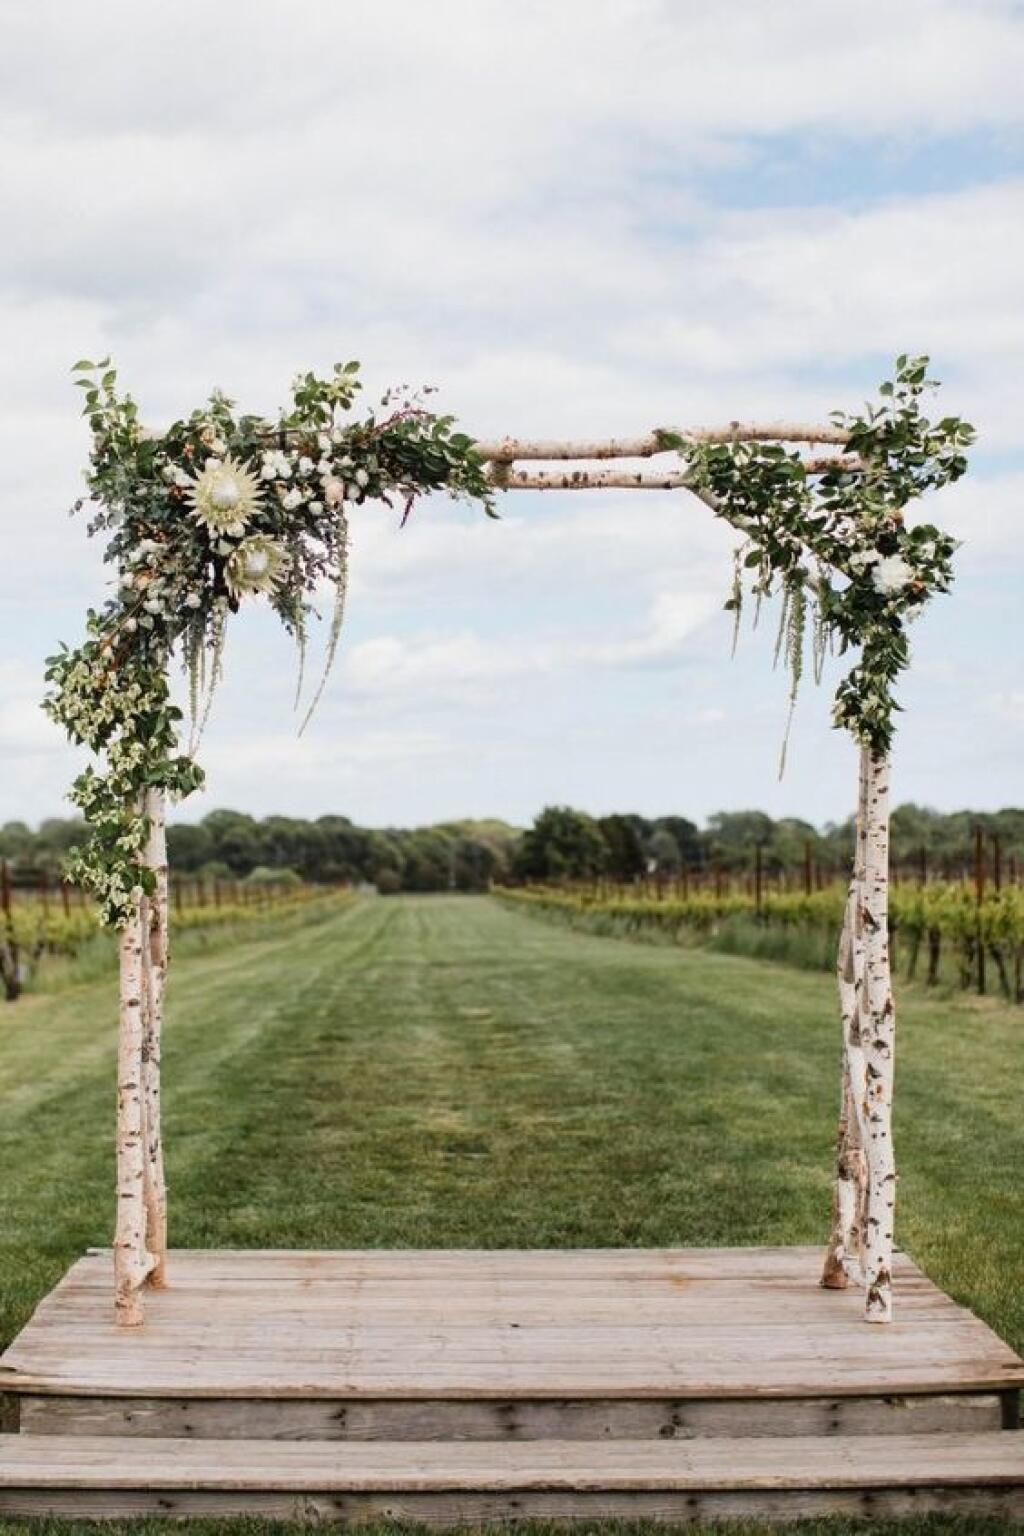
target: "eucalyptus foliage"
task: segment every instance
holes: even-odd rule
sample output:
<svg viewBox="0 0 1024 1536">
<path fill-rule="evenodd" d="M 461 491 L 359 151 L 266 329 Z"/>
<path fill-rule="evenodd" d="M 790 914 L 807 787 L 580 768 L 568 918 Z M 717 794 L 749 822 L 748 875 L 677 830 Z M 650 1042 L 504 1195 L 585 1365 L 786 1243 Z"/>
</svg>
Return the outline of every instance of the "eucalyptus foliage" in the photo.
<svg viewBox="0 0 1024 1536">
<path fill-rule="evenodd" d="M 360 386 L 357 363 L 338 364 L 330 378 L 304 373 L 293 380 L 291 405 L 274 421 L 239 413 L 222 393 L 157 437 L 142 430 L 135 401 L 118 391 L 114 368 L 84 360 L 75 366 L 94 440 L 87 480 L 93 510 L 88 532 L 106 537 L 105 559 L 116 569 L 115 591 L 103 608 L 88 611 L 85 642 L 72 650 L 65 646 L 47 662 L 47 711 L 73 739 L 101 757 L 103 770 L 89 766 L 75 781 L 70 797 L 85 817 L 89 836 L 69 857 L 68 876 L 95 893 L 104 921 L 119 927 L 129 920 L 140 891 L 151 895 L 153 876 L 142 857 L 148 828 L 140 806 L 145 789 L 159 787 L 180 798 L 201 786 L 203 776 L 193 754 L 220 673 L 226 622 L 248 596 L 265 597 L 304 653 L 315 591 L 326 580 L 336 589 L 324 676 L 331 665 L 341 625 L 347 577 L 349 516 L 354 507 L 371 500 L 399 506 L 405 518 L 421 493 L 442 489 L 493 510 L 484 466 L 469 437 L 453 430 L 452 418 L 432 413 L 419 396 L 387 395 L 378 409 L 356 419 L 349 414 Z M 166 670 L 175 652 L 188 670 L 193 730 L 188 752 L 178 746 L 182 712 L 171 701 Z"/>
<path fill-rule="evenodd" d="M 739 620 L 746 596 L 757 604 L 778 593 L 782 599 L 777 659 L 784 659 L 791 674 L 791 703 L 802 678 L 807 610 L 813 610 L 814 671 L 819 674 L 825 648 L 860 652 L 836 691 L 832 718 L 861 744 L 882 755 L 890 750 L 898 705 L 894 685 L 909 663 L 907 627 L 934 594 L 949 590 L 956 540 L 929 523 L 910 523 L 905 509 L 911 501 L 962 476 L 968 467 L 965 452 L 975 438 L 971 425 L 951 415 L 932 423 L 921 411 L 921 397 L 938 386 L 927 374 L 928 357 L 898 357 L 893 380 L 881 384 L 879 403 L 866 405 L 862 414 L 832 413 L 834 423 L 848 434 L 845 455 L 823 473 L 811 475 L 798 453 L 774 442 L 697 443 L 672 433 L 661 433 L 663 444 L 677 449 L 691 472 L 694 486 L 742 536 L 731 594 L 725 605 Z"/>
</svg>

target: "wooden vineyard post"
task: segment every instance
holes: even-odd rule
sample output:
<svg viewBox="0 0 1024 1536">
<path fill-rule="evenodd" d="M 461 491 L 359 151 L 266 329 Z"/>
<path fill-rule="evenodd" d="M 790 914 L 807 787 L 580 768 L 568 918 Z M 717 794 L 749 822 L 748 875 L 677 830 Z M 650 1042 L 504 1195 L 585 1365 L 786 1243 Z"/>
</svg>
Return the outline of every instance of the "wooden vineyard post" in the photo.
<svg viewBox="0 0 1024 1536">
<path fill-rule="evenodd" d="M 143 935 L 144 991 L 145 1010 L 142 1043 L 142 1076 L 144 1123 L 144 1182 L 146 1217 L 146 1244 L 154 1260 L 149 1282 L 158 1289 L 166 1285 L 167 1209 L 161 1122 L 161 1045 L 168 956 L 169 883 L 166 846 L 165 795 L 161 789 L 149 789 L 144 802 L 150 828 L 144 860 L 155 876 L 155 892 L 144 904 L 146 921 Z"/>
<path fill-rule="evenodd" d="M 135 900 L 133 915 L 120 934 L 120 1010 L 118 1056 L 116 1165 L 117 1175 L 117 1200 L 114 1252 L 116 1322 L 122 1326 L 140 1326 L 143 1320 L 140 1291 L 152 1265 L 145 1243 L 146 1211 L 144 1188 L 144 1116 L 142 1070 L 144 1022 L 144 949 L 143 926 L 147 901 L 141 897 Z"/>
</svg>

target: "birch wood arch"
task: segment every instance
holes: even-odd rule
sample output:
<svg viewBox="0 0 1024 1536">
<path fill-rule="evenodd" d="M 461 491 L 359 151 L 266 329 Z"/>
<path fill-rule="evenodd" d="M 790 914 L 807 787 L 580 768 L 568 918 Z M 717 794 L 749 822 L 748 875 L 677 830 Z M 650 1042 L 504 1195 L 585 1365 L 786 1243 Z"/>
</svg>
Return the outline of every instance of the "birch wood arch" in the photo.
<svg viewBox="0 0 1024 1536">
<path fill-rule="evenodd" d="M 245 597 L 267 598 L 305 651 L 308 595 L 329 575 L 337 593 L 326 658 L 333 658 L 344 610 L 351 514 L 360 504 L 399 496 L 407 513 L 419 493 L 442 488 L 484 504 L 517 491 L 686 491 L 741 533 L 729 606 L 739 616 L 746 581 L 757 598 L 783 593 L 781 640 L 796 684 L 802 667 L 805 594 L 817 604 L 819 634 L 860 651 L 858 662 L 838 688 L 833 719 L 857 741 L 856 842 L 837 960 L 841 1026 L 840 1104 L 831 1223 L 821 1282 L 827 1287 L 863 1286 L 867 1322 L 890 1322 L 896 1178 L 892 1133 L 895 1027 L 888 945 L 889 762 L 896 676 L 908 664 L 904 619 L 949 584 L 954 541 L 929 524 L 909 526 L 902 510 L 910 500 L 963 474 L 973 430 L 954 416 L 933 425 L 919 412 L 928 359 L 901 357 L 878 405 L 855 417 L 836 412 L 829 423 L 738 421 L 590 440 L 471 439 L 416 400 L 389 398 L 365 421 L 338 425 L 357 391 L 356 364 L 339 365 L 329 380 L 301 374 L 293 384 L 293 407 L 274 422 L 237 414 L 222 394 L 163 433 L 143 430 L 131 397 L 118 395 L 110 363 L 78 365 L 94 444 L 88 481 L 95 513 L 89 532 L 104 532 L 119 575 L 118 595 L 89 617 L 86 642 L 49 660 L 47 708 L 71 736 L 105 758 L 106 775 L 87 768 L 71 791 L 89 826 L 90 842 L 72 855 L 68 874 L 95 890 L 103 918 L 120 931 L 120 1018 L 118 1060 L 114 1302 L 119 1325 L 143 1323 L 142 1290 L 167 1285 L 167 1200 L 161 1120 L 161 1043 L 170 946 L 165 822 L 168 795 L 186 795 L 203 781 L 192 752 L 177 754 L 178 710 L 170 700 L 166 669 L 177 644 L 190 672 L 193 723 L 200 731 L 220 672 L 225 621 Z"/>
</svg>

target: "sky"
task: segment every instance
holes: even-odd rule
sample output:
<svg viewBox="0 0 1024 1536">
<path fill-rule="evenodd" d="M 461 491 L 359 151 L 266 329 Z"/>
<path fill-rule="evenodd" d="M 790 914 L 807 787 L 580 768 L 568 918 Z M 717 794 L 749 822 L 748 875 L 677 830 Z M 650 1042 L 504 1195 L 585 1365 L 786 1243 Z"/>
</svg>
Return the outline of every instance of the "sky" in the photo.
<svg viewBox="0 0 1024 1536">
<path fill-rule="evenodd" d="M 60 639 L 74 643 L 109 577 L 80 517 L 69 521 L 89 447 L 68 370 L 77 357 L 110 354 L 149 424 L 184 416 L 218 385 L 249 411 L 275 412 L 295 371 L 361 358 L 370 399 L 391 383 L 427 384 L 473 436 L 622 434 L 750 417 L 819 419 L 868 398 L 899 352 L 930 352 L 942 411 L 968 417 L 980 432 L 969 476 L 921 509 L 962 538 L 956 587 L 915 625 L 893 771 L 895 797 L 946 809 L 1024 804 L 1024 399 L 1024 5 L 994 0 L 864 0 L 855 10 L 831 0 L 732 0 L 727 7 L 687 0 L 243 0 L 166 5 L 0 0 L 0 208 L 0 821 L 68 814 L 63 795 L 81 759 L 39 711 L 43 661 Z M 524 824 L 546 803 L 691 816 L 753 806 L 818 822 L 847 816 L 855 794 L 855 748 L 829 725 L 834 671 L 800 698 L 783 781 L 776 774 L 786 710 L 786 678 L 772 671 L 770 622 L 732 648 L 726 598 L 734 536 L 685 492 L 507 495 L 499 523 L 437 497 L 419 505 L 405 530 L 386 508 L 366 506 L 354 529 L 349 617 L 336 672 L 314 724 L 298 738 L 292 648 L 270 614 L 253 604 L 232 625 L 223 687 L 201 752 L 209 787 L 176 810 L 186 820 L 227 805 L 259 815 L 341 813 L 370 826 L 496 815 Z"/>
</svg>

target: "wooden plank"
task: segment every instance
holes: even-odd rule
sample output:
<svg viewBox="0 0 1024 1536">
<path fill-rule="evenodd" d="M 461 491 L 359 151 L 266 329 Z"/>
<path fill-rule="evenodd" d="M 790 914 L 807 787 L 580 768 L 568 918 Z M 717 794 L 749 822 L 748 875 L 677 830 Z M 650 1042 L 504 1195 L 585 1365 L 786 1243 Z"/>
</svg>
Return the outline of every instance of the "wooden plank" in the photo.
<svg viewBox="0 0 1024 1536">
<path fill-rule="evenodd" d="M 817 1398 L 849 1396 L 1009 1391 L 1024 1383 L 1024 1363 L 981 1322 L 942 1293 L 903 1255 L 896 1265 L 899 1317 L 890 1329 L 865 1329 L 858 1292 L 825 1292 L 817 1286 L 820 1251 L 806 1249 L 525 1251 L 174 1252 L 170 1260 L 171 1289 L 150 1295 L 143 1330 L 115 1330 L 110 1317 L 110 1254 L 96 1250 L 77 1262 L 44 1302 L 0 1362 L 0 1388 L 19 1393 L 138 1398 L 418 1399 Z"/>
<path fill-rule="evenodd" d="M 417 1493 L 341 1494 L 318 1491 L 296 1493 L 116 1490 L 0 1490 L 0 1515 L 88 1520 L 131 1519 L 149 1516 L 222 1520 L 237 1517 L 311 1524 L 408 1522 L 440 1530 L 499 1525 L 522 1521 L 592 1524 L 613 1519 L 681 1526 L 733 1521 L 765 1521 L 772 1527 L 793 1521 L 832 1517 L 918 1520 L 935 1515 L 965 1519 L 1015 1521 L 1024 1520 L 1024 1495 L 1013 1486 L 899 1489 L 612 1492 Z"/>
<path fill-rule="evenodd" d="M 686 1438 L 708 1435 L 736 1436 L 853 1435 L 893 1433 L 994 1432 L 1003 1428 L 1003 1405 L 998 1394 L 940 1394 L 905 1397 L 733 1400 L 697 1399 L 507 1400 L 473 1401 L 202 1399 L 26 1396 L 21 1399 L 20 1432 L 34 1434 L 230 1438 L 252 1439 L 391 1440 L 476 1439 L 480 1440 Z"/>
<path fill-rule="evenodd" d="M 808 1436 L 780 1438 L 666 1440 L 479 1442 L 350 1442 L 165 1439 L 13 1435 L 0 1438 L 0 1489 L 177 1489 L 368 1492 L 558 1490 L 621 1491 L 943 1487 L 989 1485 L 1024 1487 L 1024 1435 L 999 1433 L 887 1435 L 855 1438 Z"/>
</svg>

